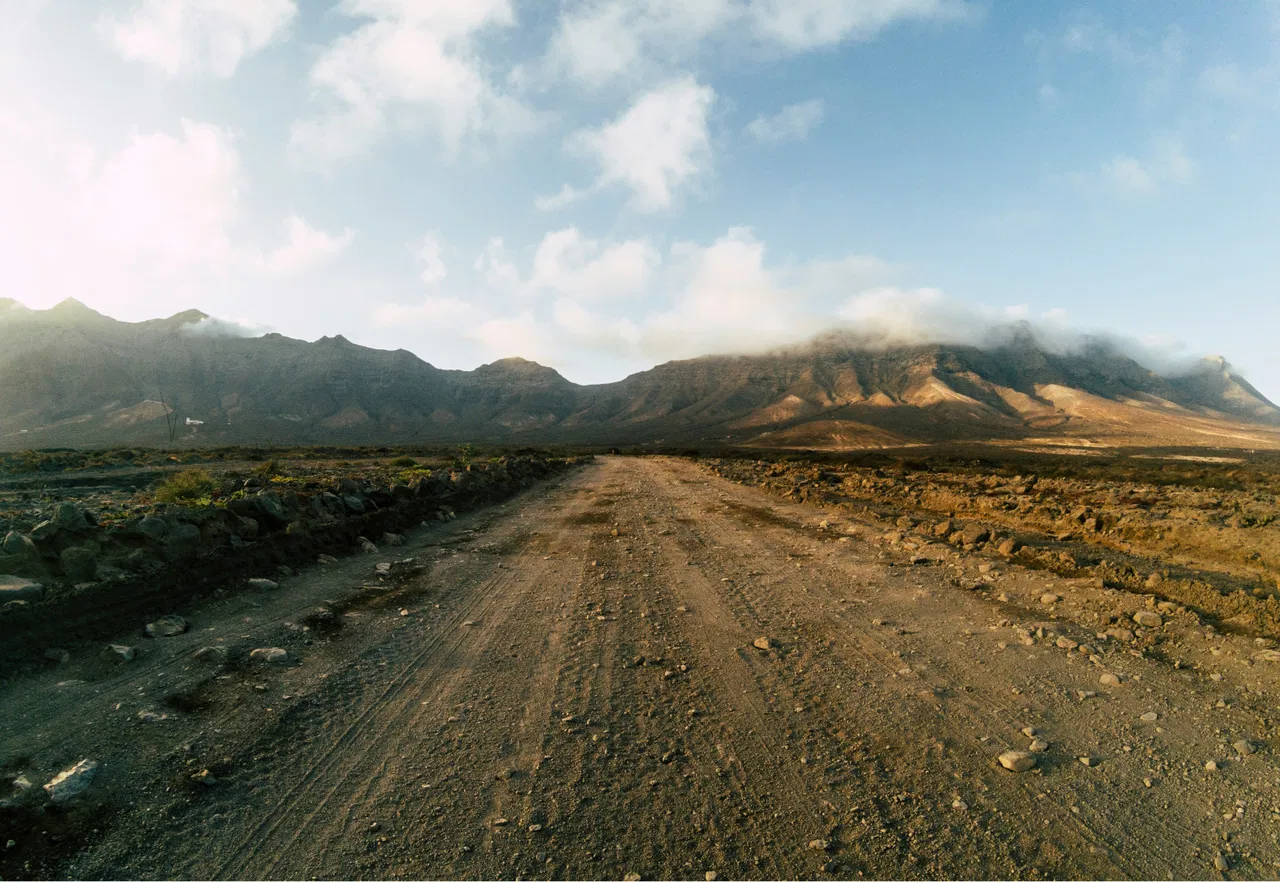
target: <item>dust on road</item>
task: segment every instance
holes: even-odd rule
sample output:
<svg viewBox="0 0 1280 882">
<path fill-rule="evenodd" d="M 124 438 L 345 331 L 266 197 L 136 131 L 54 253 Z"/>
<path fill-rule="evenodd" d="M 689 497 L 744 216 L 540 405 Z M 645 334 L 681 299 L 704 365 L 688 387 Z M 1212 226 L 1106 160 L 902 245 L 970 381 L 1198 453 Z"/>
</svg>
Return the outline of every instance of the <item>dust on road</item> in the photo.
<svg viewBox="0 0 1280 882">
<path fill-rule="evenodd" d="M 1096 616 L 1132 600 L 1070 579 L 958 552 L 939 542 L 911 559 L 848 534 L 833 514 L 730 483 L 685 460 L 606 457 L 498 507 L 411 535 L 408 546 L 313 568 L 265 598 L 230 597 L 189 612 L 190 633 L 155 641 L 133 665 L 109 669 L 89 660 L 7 685 L 0 695 L 0 762 L 42 775 L 93 757 L 102 767 L 83 808 L 50 811 L 40 847 L 16 843 L 27 865 L 5 864 L 5 874 L 111 877 L 665 878 L 744 877 L 1197 877 L 1274 876 L 1280 866 L 1280 780 L 1272 751 L 1278 664 L 1252 663 L 1246 640 L 1206 632 L 1193 617 L 1166 616 L 1170 642 L 1158 658 L 1097 638 Z M 290 665 L 229 664 L 208 671 L 191 653 L 217 642 L 232 647 L 287 646 Z M 1017 774 L 1000 766 L 1002 752 L 1034 749 L 1035 769 Z M 376 577 L 374 564 L 413 557 L 392 579 Z M 165 710 L 169 720 L 139 721 L 144 709 Z"/>
</svg>

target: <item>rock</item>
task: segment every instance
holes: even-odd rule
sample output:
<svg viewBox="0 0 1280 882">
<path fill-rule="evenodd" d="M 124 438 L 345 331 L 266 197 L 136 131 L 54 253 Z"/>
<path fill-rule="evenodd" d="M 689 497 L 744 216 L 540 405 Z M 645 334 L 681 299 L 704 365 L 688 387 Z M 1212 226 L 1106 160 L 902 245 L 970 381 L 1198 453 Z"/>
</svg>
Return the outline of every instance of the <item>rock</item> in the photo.
<svg viewBox="0 0 1280 882">
<path fill-rule="evenodd" d="M 1095 767 L 1098 762 L 1095 758 L 1088 756 L 1080 756 L 1078 759 L 1081 764 L 1087 767 Z"/>
<path fill-rule="evenodd" d="M 180 616 L 174 615 L 166 615 L 146 625 L 145 630 L 146 635 L 152 638 L 176 636 L 186 632 L 189 624 Z"/>
<path fill-rule="evenodd" d="M 931 533 L 936 537 L 945 539 L 957 531 L 956 524 L 951 520 L 945 520 L 933 526 Z"/>
<path fill-rule="evenodd" d="M 97 761 L 86 759 L 61 772 L 45 785 L 44 789 L 55 804 L 63 804 L 77 797 L 87 790 L 96 776 L 100 766 Z"/>
<path fill-rule="evenodd" d="M 1224 855 L 1220 852 L 1215 855 L 1213 862 L 1214 868 L 1220 872 L 1227 872 L 1230 868 L 1230 864 Z"/>
<path fill-rule="evenodd" d="M 282 664 L 288 661 L 288 653 L 285 649 L 277 647 L 268 647 L 264 648 L 257 648 L 251 651 L 249 655 L 250 661 L 259 663 L 270 664 Z"/>
<path fill-rule="evenodd" d="M 1039 600 L 1041 604 L 1049 605 L 1057 602 L 1061 600 L 1061 596 L 1050 592 L 1046 592 L 1040 596 Z"/>
<path fill-rule="evenodd" d="M 366 507 L 364 501 L 361 497 L 354 495 L 345 495 L 341 497 L 344 506 L 352 513 L 357 514 L 362 514 L 366 511 Z"/>
<path fill-rule="evenodd" d="M 1152 572 L 1145 581 L 1145 587 L 1149 590 L 1157 589 L 1163 582 L 1162 574 L 1158 572 Z"/>
<path fill-rule="evenodd" d="M 64 664 L 70 661 L 70 654 L 67 650 L 59 648 L 51 648 L 46 650 L 43 654 L 46 659 L 60 664 Z"/>
<path fill-rule="evenodd" d="M 991 533 L 989 529 L 976 524 L 970 524 L 949 538 L 951 542 L 962 545 L 977 545 L 989 541 L 991 537 Z"/>
<path fill-rule="evenodd" d="M 1034 738 L 1031 742 L 1028 749 L 1033 753 L 1042 753 L 1047 751 L 1049 747 L 1049 744 L 1040 738 Z"/>
<path fill-rule="evenodd" d="M 232 515 L 235 519 L 233 528 L 236 535 L 242 540 L 248 542 L 256 540 L 260 532 L 261 528 L 259 522 L 254 518 L 241 515 Z"/>
<path fill-rule="evenodd" d="M 372 554 L 377 553 L 378 549 L 376 545 L 368 539 L 364 537 L 358 537 L 358 543 L 362 552 Z"/>
<path fill-rule="evenodd" d="M 274 591 L 279 587 L 277 582 L 264 578 L 252 578 L 246 581 L 246 587 L 256 590 L 267 591 Z"/>
<path fill-rule="evenodd" d="M 327 554 L 320 554 L 317 558 L 317 562 L 322 565 L 328 565 L 338 562 L 338 558 Z"/>
<path fill-rule="evenodd" d="M 1023 547 L 1023 543 L 1019 540 L 1012 538 L 1007 538 L 1000 543 L 997 550 L 1002 555 L 1007 556 L 1011 556 L 1015 554 Z"/>
<path fill-rule="evenodd" d="M 208 664 L 222 664 L 228 659 L 228 652 L 225 647 L 217 646 L 205 646 L 193 653 L 192 658 L 200 662 Z"/>
<path fill-rule="evenodd" d="M 1267 649 L 1257 652 L 1253 654 L 1252 659 L 1255 661 L 1276 662 L 1280 662 L 1280 651 Z"/>
<path fill-rule="evenodd" d="M 623 878 L 624 882 L 639 882 L 642 878 L 640 874 L 634 873 L 627 873 Z"/>
<path fill-rule="evenodd" d="M 1002 753 L 998 759 L 1001 766 L 1010 771 L 1018 773 L 1029 771 L 1035 767 L 1037 763 L 1035 756 L 1027 751 L 1013 750 Z"/>
<path fill-rule="evenodd" d="M 1213 760 L 1208 760 L 1204 765 L 1205 771 L 1219 771 L 1219 766 L 1217 762 Z"/>
<path fill-rule="evenodd" d="M 759 650 L 768 651 L 774 646 L 773 642 L 768 636 L 762 636 L 755 639 L 752 645 Z"/>
<path fill-rule="evenodd" d="M 32 580 L 13 576 L 0 576 L 0 605 L 11 601 L 20 600 L 30 602 L 36 602 L 42 599 L 44 590 L 43 585 Z"/>
<path fill-rule="evenodd" d="M 201 541 L 201 536 L 199 528 L 191 524 L 178 524 L 172 528 L 166 542 L 165 548 L 167 555 L 173 559 L 182 560 L 192 558 L 198 553 Z"/>
<path fill-rule="evenodd" d="M 1069 638 L 1064 636 L 1059 636 L 1055 642 L 1055 645 L 1059 648 L 1065 649 L 1069 651 L 1074 650 L 1079 646 L 1078 642 Z"/>
<path fill-rule="evenodd" d="M 30 538 L 15 531 L 10 531 L 5 537 L 0 547 L 3 553 L 28 561 L 38 561 L 40 554 L 35 544 Z"/>
<path fill-rule="evenodd" d="M 1143 610 L 1135 613 L 1132 618 L 1135 623 L 1142 627 L 1157 628 L 1163 626 L 1163 619 L 1158 613 L 1147 610 Z"/>
<path fill-rule="evenodd" d="M 1112 687 L 1117 687 L 1121 685 L 1122 681 L 1118 675 L 1109 672 L 1101 675 L 1099 681 L 1101 685 Z"/>
<path fill-rule="evenodd" d="M 208 769 L 204 769 L 191 776 L 191 780 L 206 786 L 213 786 L 218 782 L 215 777 Z"/>
<path fill-rule="evenodd" d="M 828 840 L 820 839 L 809 840 L 808 847 L 813 850 L 826 851 L 830 848 L 830 844 Z"/>
<path fill-rule="evenodd" d="M 59 556 L 64 576 L 71 582 L 76 583 L 90 581 L 96 576 L 98 564 L 96 547 L 88 545 L 70 547 L 63 550 Z"/>
<path fill-rule="evenodd" d="M 90 525 L 83 512 L 74 504 L 70 502 L 62 502 L 57 507 L 52 523 L 60 530 L 65 530 L 73 532 L 83 532 L 89 529 Z"/>
<path fill-rule="evenodd" d="M 1252 755 L 1256 752 L 1256 748 L 1253 743 L 1244 739 L 1236 741 L 1232 747 L 1242 756 Z"/>
<path fill-rule="evenodd" d="M 1131 642 L 1135 639 L 1135 635 L 1132 630 L 1123 628 L 1109 628 L 1105 633 L 1106 636 L 1123 642 Z"/>
<path fill-rule="evenodd" d="M 161 542 L 168 531 L 168 525 L 164 519 L 153 515 L 146 515 L 133 527 L 134 531 L 154 542 Z"/>
<path fill-rule="evenodd" d="M 1157 712 L 1145 712 L 1140 716 L 1140 720 L 1144 722 L 1155 722 L 1160 718 Z"/>
<path fill-rule="evenodd" d="M 1039 734 L 1038 730 L 1033 727 L 1027 726 L 1029 727 L 1025 727 L 1021 730 L 1023 735 L 1030 738 L 1035 737 Z"/>
<path fill-rule="evenodd" d="M 402 535 L 388 532 L 383 534 L 380 541 L 385 546 L 399 547 L 405 545 L 405 540 Z"/>
<path fill-rule="evenodd" d="M 134 660 L 136 656 L 136 652 L 134 648 L 126 645 L 114 644 L 110 644 L 102 651 L 101 656 L 104 660 L 120 663 L 130 662 Z"/>
</svg>

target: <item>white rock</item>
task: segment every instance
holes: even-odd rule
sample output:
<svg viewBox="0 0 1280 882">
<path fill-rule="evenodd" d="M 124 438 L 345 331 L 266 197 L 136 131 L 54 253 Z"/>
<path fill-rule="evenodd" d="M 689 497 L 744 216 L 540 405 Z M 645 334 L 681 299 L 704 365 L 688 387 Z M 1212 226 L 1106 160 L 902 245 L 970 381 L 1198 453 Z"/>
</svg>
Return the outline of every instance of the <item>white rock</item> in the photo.
<svg viewBox="0 0 1280 882">
<path fill-rule="evenodd" d="M 277 647 L 266 647 L 252 650 L 249 655 L 250 660 L 255 662 L 273 664 L 278 664 L 287 662 L 288 658 L 288 654 L 285 649 Z"/>
<path fill-rule="evenodd" d="M 278 589 L 278 583 L 272 580 L 261 578 L 253 578 L 246 581 L 246 586 L 252 589 L 258 590 L 271 591 Z"/>
<path fill-rule="evenodd" d="M 102 657 L 108 661 L 121 662 L 129 662 L 133 661 L 136 655 L 135 649 L 129 646 L 116 644 L 110 644 L 102 651 Z"/>
</svg>

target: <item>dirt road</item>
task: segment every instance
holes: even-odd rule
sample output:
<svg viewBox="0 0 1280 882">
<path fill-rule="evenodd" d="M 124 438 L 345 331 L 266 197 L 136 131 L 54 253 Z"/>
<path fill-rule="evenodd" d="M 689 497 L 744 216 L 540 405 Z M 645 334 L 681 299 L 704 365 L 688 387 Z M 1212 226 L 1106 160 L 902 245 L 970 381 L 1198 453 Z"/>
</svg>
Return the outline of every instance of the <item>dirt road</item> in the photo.
<svg viewBox="0 0 1280 882">
<path fill-rule="evenodd" d="M 146 642 L 138 661 L 114 668 L 83 657 L 0 691 L 0 763 L 36 783 L 87 756 L 103 764 L 83 807 L 48 811 L 11 850 L 4 874 L 88 877 L 676 877 L 1274 877 L 1280 870 L 1280 777 L 1273 748 L 1279 664 L 1254 660 L 1258 647 L 1166 610 L 1162 653 L 1137 654 L 1097 635 L 1108 613 L 1144 610 L 1143 600 L 931 544 L 915 562 L 847 531 L 856 524 L 726 482 L 689 461 L 607 457 L 502 505 L 410 536 L 408 546 L 313 567 L 265 595 L 231 595 L 189 612 L 190 633 Z M 290 664 L 203 666 L 191 653 L 219 643 L 235 652 L 260 645 L 287 648 Z M 998 765 L 1000 753 L 1032 746 L 1026 727 L 1047 745 L 1033 770 L 1015 774 Z M 374 564 L 412 557 L 423 569 L 379 579 Z M 139 720 L 146 709 L 170 718 Z"/>
</svg>

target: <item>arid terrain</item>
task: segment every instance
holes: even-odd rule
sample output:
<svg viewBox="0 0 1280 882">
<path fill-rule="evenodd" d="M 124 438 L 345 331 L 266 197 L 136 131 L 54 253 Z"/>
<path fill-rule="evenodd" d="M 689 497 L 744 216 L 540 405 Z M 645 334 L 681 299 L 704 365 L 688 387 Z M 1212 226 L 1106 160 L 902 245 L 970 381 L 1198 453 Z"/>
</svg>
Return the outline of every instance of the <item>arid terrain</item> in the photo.
<svg viewBox="0 0 1280 882">
<path fill-rule="evenodd" d="M 967 464 L 953 457 L 880 463 L 605 457 L 551 473 L 518 491 L 358 547 L 347 538 L 284 571 L 264 559 L 219 589 L 182 596 L 165 609 L 186 627 L 168 637 L 157 605 L 115 633 L 30 627 L 47 645 L 14 644 L 0 693 L 0 876 L 141 878 L 472 877 L 580 878 L 899 877 L 1274 878 L 1280 871 L 1280 772 L 1276 758 L 1280 653 L 1277 649 L 1275 466 L 1269 459 L 1228 456 L 1113 461 L 1105 469 L 1068 456 Z M 85 759 L 91 763 L 51 790 L 42 786 Z M 103 648 L 110 643 L 135 650 L 130 661 Z"/>
</svg>

